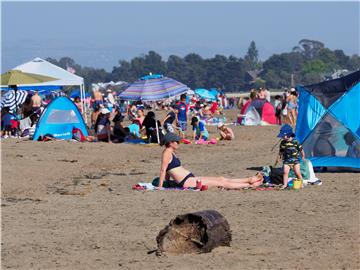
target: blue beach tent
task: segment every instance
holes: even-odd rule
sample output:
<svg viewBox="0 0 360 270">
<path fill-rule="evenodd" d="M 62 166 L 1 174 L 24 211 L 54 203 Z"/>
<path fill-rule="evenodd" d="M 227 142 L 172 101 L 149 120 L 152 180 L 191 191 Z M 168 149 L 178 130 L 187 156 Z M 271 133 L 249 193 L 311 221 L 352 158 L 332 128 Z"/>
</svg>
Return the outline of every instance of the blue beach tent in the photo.
<svg viewBox="0 0 360 270">
<path fill-rule="evenodd" d="M 347 76 L 341 78 L 307 86 L 297 86 L 296 88 L 299 93 L 299 106 L 298 117 L 296 127 L 296 136 L 302 145 L 306 155 L 312 162 L 314 167 L 344 167 L 360 169 L 360 70 Z"/>
<path fill-rule="evenodd" d="M 67 140 L 72 139 L 72 132 L 73 128 L 77 128 L 81 130 L 84 136 L 88 136 L 86 126 L 81 114 L 76 106 L 69 98 L 65 97 L 58 97 L 51 102 L 46 108 L 43 112 L 38 122 L 33 139 L 34 140 L 38 140 L 39 136 L 51 135 L 55 138 L 59 139 L 63 139 Z"/>
</svg>

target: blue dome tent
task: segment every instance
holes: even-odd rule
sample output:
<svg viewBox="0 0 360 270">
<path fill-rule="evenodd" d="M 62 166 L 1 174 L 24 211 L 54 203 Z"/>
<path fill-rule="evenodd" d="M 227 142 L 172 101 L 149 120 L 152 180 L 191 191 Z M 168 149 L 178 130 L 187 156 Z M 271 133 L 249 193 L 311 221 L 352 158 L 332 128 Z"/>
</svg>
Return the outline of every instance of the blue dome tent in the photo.
<svg viewBox="0 0 360 270">
<path fill-rule="evenodd" d="M 337 167 L 360 168 L 360 81 L 360 70 L 347 76 L 341 78 L 307 86 L 297 86 L 296 88 L 299 93 L 299 109 L 296 130 L 296 136 L 302 145 L 306 155 L 312 162 L 314 167 Z"/>
<path fill-rule="evenodd" d="M 80 112 L 76 106 L 69 98 L 65 97 L 58 97 L 51 102 L 46 108 L 43 112 L 38 122 L 33 138 L 33 140 L 37 140 L 41 136 L 50 135 L 54 137 L 54 138 L 68 140 L 72 139 L 72 132 L 73 128 L 77 128 L 81 130 L 84 136 L 88 136 L 86 126 Z"/>
</svg>

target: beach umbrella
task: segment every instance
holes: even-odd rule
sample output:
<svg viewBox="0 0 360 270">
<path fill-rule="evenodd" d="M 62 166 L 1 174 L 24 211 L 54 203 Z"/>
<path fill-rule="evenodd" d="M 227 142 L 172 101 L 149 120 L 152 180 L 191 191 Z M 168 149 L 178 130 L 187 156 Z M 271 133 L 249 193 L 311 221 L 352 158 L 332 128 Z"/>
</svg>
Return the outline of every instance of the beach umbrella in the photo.
<svg viewBox="0 0 360 270">
<path fill-rule="evenodd" d="M 28 73 L 17 70 L 11 70 L 2 74 L 1 75 L 1 85 L 4 86 L 8 86 L 14 89 L 14 95 L 13 93 L 15 104 L 14 102 L 15 109 L 16 111 L 18 103 L 17 104 L 17 100 L 18 96 L 17 93 L 18 91 L 17 86 L 20 85 L 34 84 L 39 83 L 57 80 L 59 79 L 48 76 L 40 75 L 41 74 Z M 21 96 L 23 95 L 19 95 L 19 97 Z"/>
<path fill-rule="evenodd" d="M 181 94 L 186 93 L 189 88 L 185 85 L 171 78 L 169 78 L 159 74 L 151 74 L 141 78 L 133 83 L 127 88 L 119 95 L 120 98 L 126 100 L 132 100 L 153 101 L 165 99 L 172 97 L 177 96 Z"/>
<path fill-rule="evenodd" d="M 27 91 L 22 90 L 14 91 L 15 90 L 11 90 L 2 95 L 1 99 L 0 108 L 9 107 L 10 112 L 13 113 L 16 109 L 17 105 L 20 105 L 24 103 L 28 94 Z"/>
<path fill-rule="evenodd" d="M 12 85 L 22 85 L 33 84 L 51 81 L 59 79 L 55 78 L 38 74 L 31 73 L 27 73 L 17 70 L 11 70 L 2 74 L 1 75 L 1 84 L 2 86 L 7 85 L 11 86 Z"/>
<path fill-rule="evenodd" d="M 70 94 L 69 97 L 72 98 L 80 97 L 80 89 L 75 89 L 77 90 L 73 90 Z M 87 92 L 85 92 L 85 96 L 84 98 L 92 97 L 91 96 L 91 94 Z"/>
<path fill-rule="evenodd" d="M 199 97 L 207 100 L 216 101 L 217 97 L 217 92 L 215 93 L 214 91 L 210 91 L 206 89 L 202 88 L 197 88 L 199 89 L 195 89 L 195 94 L 199 96 Z"/>
</svg>

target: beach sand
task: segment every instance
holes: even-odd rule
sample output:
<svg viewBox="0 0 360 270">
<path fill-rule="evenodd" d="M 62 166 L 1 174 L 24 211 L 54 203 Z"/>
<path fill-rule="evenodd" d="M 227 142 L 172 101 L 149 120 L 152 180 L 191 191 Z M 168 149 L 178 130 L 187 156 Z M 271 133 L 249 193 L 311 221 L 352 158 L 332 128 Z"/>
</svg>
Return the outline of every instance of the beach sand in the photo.
<svg viewBox="0 0 360 270">
<path fill-rule="evenodd" d="M 289 190 L 279 191 L 259 191 L 249 190 L 229 191 L 213 189 L 204 192 L 182 191 L 133 191 L 130 187 L 138 182 L 148 182 L 158 175 L 162 148 L 158 146 L 119 144 L 60 142 L 38 142 L 10 139 L 2 141 L 2 237 L 1 246 L 2 254 L 1 269 L 253 269 L 359 269 L 359 173 L 320 173 L 316 175 L 324 182 L 322 186 L 307 187 L 298 191 Z M 235 126 L 236 141 L 230 142 L 221 142 L 217 145 L 181 145 L 178 154 L 184 166 L 197 175 L 221 175 L 231 177 L 247 177 L 255 174 L 261 166 L 273 164 L 277 149 L 271 152 L 279 127 L 245 127 Z M 156 235 L 177 215 L 214 208 L 229 221 L 233 239 L 230 247 L 220 247 L 207 254 L 169 255 L 158 257 L 149 251 L 156 249 Z M 217 129 L 211 126 L 210 135 L 215 135 Z"/>
</svg>

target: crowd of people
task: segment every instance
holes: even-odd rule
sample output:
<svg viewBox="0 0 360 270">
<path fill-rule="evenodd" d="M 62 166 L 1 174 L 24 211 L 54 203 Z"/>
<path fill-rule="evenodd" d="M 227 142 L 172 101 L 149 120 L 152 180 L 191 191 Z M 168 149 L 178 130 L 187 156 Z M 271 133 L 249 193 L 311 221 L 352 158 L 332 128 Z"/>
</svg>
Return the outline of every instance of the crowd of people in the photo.
<svg viewBox="0 0 360 270">
<path fill-rule="evenodd" d="M 191 140 L 208 140 L 209 136 L 206 125 L 210 124 L 219 126 L 218 140 L 232 140 L 235 136 L 233 131 L 227 124 L 224 109 L 231 108 L 237 105 L 241 112 L 244 104 L 257 98 L 270 101 L 269 91 L 261 91 L 251 90 L 249 98 L 226 98 L 225 94 L 219 95 L 216 101 L 208 101 L 194 96 L 190 97 L 183 94 L 178 101 L 172 100 L 167 100 L 159 102 L 129 102 L 122 100 L 118 100 L 111 89 L 107 89 L 105 94 L 98 90 L 94 91 L 93 99 L 88 99 L 85 105 L 78 96 L 73 99 L 74 103 L 84 117 L 88 117 L 84 111 L 84 106 L 91 110 L 89 129 L 99 141 L 116 142 L 144 140 L 148 142 L 155 142 L 160 143 L 164 134 L 168 132 L 177 132 L 183 139 L 187 139 L 185 135 L 188 129 L 188 122 L 191 126 Z M 36 122 L 47 103 L 36 90 L 19 108 L 17 112 L 10 112 L 8 108 L 3 108 L 1 113 L 2 129 L 2 138 L 22 136 L 31 136 L 35 128 Z M 297 101 L 296 92 L 288 91 L 282 96 L 275 97 L 274 107 L 279 124 L 288 123 L 293 126 L 296 122 L 297 110 Z M 155 112 L 160 109 L 167 110 L 166 118 L 161 119 L 156 117 Z M 123 120 L 130 120 L 130 124 L 125 126 Z"/>
<path fill-rule="evenodd" d="M 159 102 L 155 103 L 131 102 L 127 104 L 123 101 L 111 103 L 109 107 L 109 100 L 100 96 L 94 100 L 93 106 L 93 110 L 90 116 L 91 125 L 90 128 L 99 141 L 106 142 L 117 142 L 115 143 L 127 142 L 140 143 L 138 142 L 157 143 L 162 144 L 164 135 L 169 132 L 178 134 L 184 142 L 202 140 L 206 141 L 210 138 L 204 120 L 223 115 L 223 108 L 217 101 L 207 102 L 205 100 L 191 99 L 185 94 L 181 94 L 179 101 L 174 100 L 168 103 L 163 103 Z M 234 132 L 230 127 L 226 127 L 224 123 L 219 123 L 218 127 L 219 129 L 218 140 L 231 140 L 235 138 Z M 157 117 L 155 113 L 160 108 L 167 111 L 163 118 Z M 188 122 L 190 122 L 192 135 L 190 141 L 186 136 L 188 129 Z"/>
</svg>

